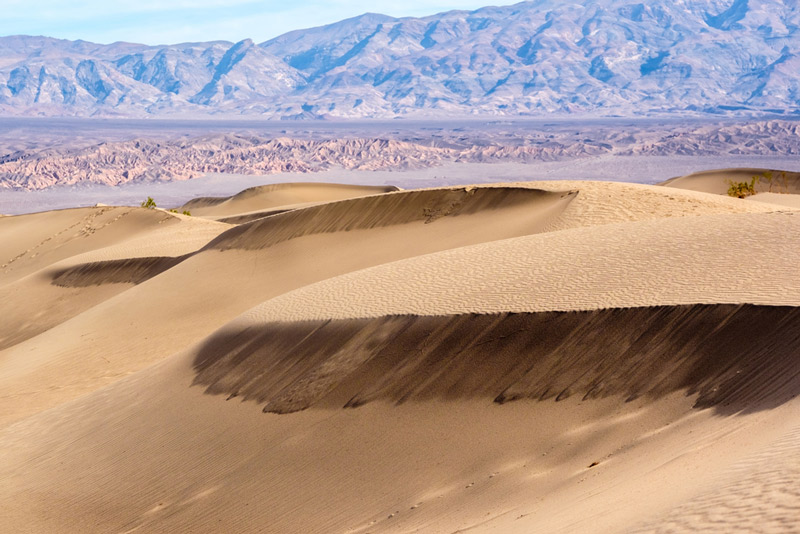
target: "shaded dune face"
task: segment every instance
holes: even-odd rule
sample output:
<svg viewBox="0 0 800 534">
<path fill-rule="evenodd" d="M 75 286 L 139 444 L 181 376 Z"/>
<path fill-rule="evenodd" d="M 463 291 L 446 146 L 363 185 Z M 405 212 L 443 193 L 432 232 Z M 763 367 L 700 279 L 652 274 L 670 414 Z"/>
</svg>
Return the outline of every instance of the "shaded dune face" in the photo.
<svg viewBox="0 0 800 534">
<path fill-rule="evenodd" d="M 261 249 L 302 236 L 377 228 L 417 222 L 431 223 L 446 217 L 455 217 L 503 208 L 512 208 L 536 201 L 535 209 L 545 215 L 552 214 L 550 208 L 563 208 L 578 192 L 549 192 L 527 188 L 505 187 L 482 187 L 475 188 L 440 189 L 402 192 L 340 201 L 303 209 L 294 210 L 239 226 L 224 233 L 209 243 L 206 249 Z"/>
<path fill-rule="evenodd" d="M 67 268 L 53 270 L 50 274 L 52 284 L 61 287 L 86 287 L 96 285 L 119 283 L 139 284 L 173 267 L 192 255 L 185 255 L 177 257 L 155 257 L 133 258 L 86 263 Z"/>
<path fill-rule="evenodd" d="M 210 337 L 196 352 L 194 385 L 206 386 L 206 392 L 264 403 L 264 412 L 289 413 L 312 407 L 355 407 L 378 399 L 394 403 L 439 399 L 491 398 L 499 404 L 517 399 L 562 400 L 573 395 L 588 399 L 618 396 L 629 401 L 640 397 L 659 398 L 678 391 L 697 396 L 695 406 L 730 413 L 768 409 L 787 401 L 800 391 L 800 371 L 795 364 L 800 345 L 800 308 L 745 305 L 686 305 L 570 312 L 475 314 L 436 316 L 387 316 L 379 318 L 264 324 L 233 332 L 224 330 Z"/>
<path fill-rule="evenodd" d="M 242 212 L 259 210 L 303 202 L 324 201 L 334 201 L 349 198 L 389 192 L 400 191 L 396 186 L 363 186 L 342 184 L 312 183 L 280 183 L 249 188 L 229 197 L 200 197 L 190 200 L 179 208 L 183 210 L 190 210 L 193 214 L 203 216 L 215 216 L 234 215 Z"/>
</svg>

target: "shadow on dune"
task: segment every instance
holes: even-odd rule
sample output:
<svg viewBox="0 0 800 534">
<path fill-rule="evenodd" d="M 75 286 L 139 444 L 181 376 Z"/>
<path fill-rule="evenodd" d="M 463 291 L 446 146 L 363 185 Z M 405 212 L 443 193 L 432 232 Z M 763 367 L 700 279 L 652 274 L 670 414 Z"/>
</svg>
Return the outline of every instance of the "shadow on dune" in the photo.
<svg viewBox="0 0 800 534">
<path fill-rule="evenodd" d="M 139 284 L 177 265 L 192 255 L 191 254 L 177 257 L 153 257 L 131 258 L 104 261 L 82 264 L 67 268 L 55 270 L 50 273 L 52 285 L 64 287 L 84 287 L 103 284 L 122 283 Z"/>
<path fill-rule="evenodd" d="M 232 333 L 223 331 L 209 338 L 196 354 L 194 385 L 206 386 L 206 392 L 265 403 L 264 412 L 289 413 L 312 407 L 355 407 L 377 399 L 397 403 L 435 399 L 491 398 L 499 404 L 519 399 L 556 400 L 577 396 L 585 400 L 609 396 L 658 398 L 679 391 L 697 395 L 695 408 L 713 408 L 722 415 L 772 408 L 794 397 L 800 390 L 800 308 L 745 305 L 687 305 L 571 312 L 476 314 L 441 316 L 388 316 L 379 318 L 267 324 Z"/>
</svg>

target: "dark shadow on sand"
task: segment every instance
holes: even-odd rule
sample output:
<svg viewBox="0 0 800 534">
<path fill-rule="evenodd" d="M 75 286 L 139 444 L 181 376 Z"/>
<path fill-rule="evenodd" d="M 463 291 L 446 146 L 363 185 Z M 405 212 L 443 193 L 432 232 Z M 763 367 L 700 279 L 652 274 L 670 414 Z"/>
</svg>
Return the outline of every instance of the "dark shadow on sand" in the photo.
<svg viewBox="0 0 800 534">
<path fill-rule="evenodd" d="M 266 324 L 237 332 L 223 331 L 209 338 L 194 357 L 195 385 L 205 386 L 207 392 L 263 403 L 265 412 L 288 413 L 312 407 L 334 408 L 353 407 L 378 400 L 396 403 L 434 399 L 488 398 L 500 403 L 523 399 L 559 401 L 574 395 L 584 400 L 614 396 L 629 400 L 641 397 L 655 399 L 680 391 L 696 396 L 695 408 L 713 408 L 720 414 L 757 411 L 778 406 L 800 393 L 800 308 L 747 305 L 684 305 L 568 312 L 473 314 L 441 316 L 388 316 L 379 318 Z"/>
</svg>

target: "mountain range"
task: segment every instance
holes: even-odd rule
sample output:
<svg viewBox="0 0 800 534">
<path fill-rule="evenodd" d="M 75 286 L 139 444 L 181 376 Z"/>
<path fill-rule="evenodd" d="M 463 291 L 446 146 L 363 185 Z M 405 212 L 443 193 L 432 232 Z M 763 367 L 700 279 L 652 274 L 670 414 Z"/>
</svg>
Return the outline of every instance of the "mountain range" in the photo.
<svg viewBox="0 0 800 534">
<path fill-rule="evenodd" d="M 33 36 L 0 36 L 0 112 L 8 116 L 257 116 L 270 119 L 431 117 L 482 115 L 581 116 L 800 114 L 800 5 L 782 0 L 676 0 L 669 2 L 622 0 L 534 0 L 509 6 L 447 12 L 423 18 L 397 18 L 371 13 L 322 27 L 293 31 L 257 45 L 248 39 L 235 43 L 221 41 L 155 46 L 119 42 L 106 45 Z"/>
<path fill-rule="evenodd" d="M 141 138 L 118 141 L 106 141 L 86 146 L 64 145 L 18 151 L 0 156 L 0 190 L 37 191 L 57 186 L 118 185 L 189 180 L 210 173 L 262 175 L 278 173 L 308 173 L 333 169 L 366 171 L 423 169 L 447 163 L 528 163 L 614 156 L 622 169 L 624 156 L 751 156 L 796 157 L 800 155 L 800 122 L 786 120 L 727 122 L 714 125 L 681 126 L 660 130 L 633 128 L 583 128 L 578 136 L 570 128 L 559 131 L 547 126 L 538 131 L 516 132 L 522 143 L 510 143 L 508 138 L 480 139 L 455 131 L 443 142 L 428 144 L 398 139 L 366 138 L 336 138 L 304 139 L 238 134 L 218 134 L 168 139 Z"/>
</svg>

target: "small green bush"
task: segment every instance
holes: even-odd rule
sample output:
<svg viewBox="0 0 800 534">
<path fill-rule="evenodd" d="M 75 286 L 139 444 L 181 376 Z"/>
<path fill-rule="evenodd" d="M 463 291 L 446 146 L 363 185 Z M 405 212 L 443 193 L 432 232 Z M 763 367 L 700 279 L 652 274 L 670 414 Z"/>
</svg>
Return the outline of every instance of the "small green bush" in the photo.
<svg viewBox="0 0 800 534">
<path fill-rule="evenodd" d="M 182 214 L 187 216 L 191 216 L 191 215 L 190 211 L 186 210 L 184 210 L 181 212 L 180 212 L 176 209 L 169 209 L 168 212 L 173 213 L 182 213 Z"/>
<path fill-rule="evenodd" d="M 755 188 L 755 184 L 758 177 L 753 177 L 750 182 L 735 182 L 731 180 L 726 180 L 726 182 L 729 186 L 727 193 L 730 197 L 743 198 L 756 194 Z"/>
<path fill-rule="evenodd" d="M 156 203 L 152 197 L 148 196 L 146 200 L 141 203 L 141 207 L 149 209 L 153 209 L 157 207 Z"/>
</svg>

